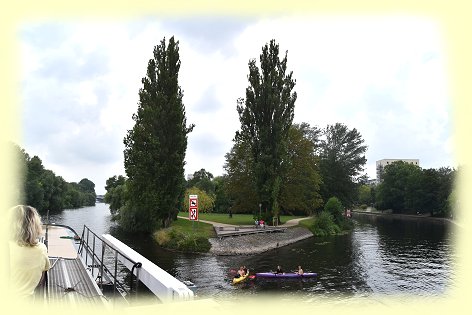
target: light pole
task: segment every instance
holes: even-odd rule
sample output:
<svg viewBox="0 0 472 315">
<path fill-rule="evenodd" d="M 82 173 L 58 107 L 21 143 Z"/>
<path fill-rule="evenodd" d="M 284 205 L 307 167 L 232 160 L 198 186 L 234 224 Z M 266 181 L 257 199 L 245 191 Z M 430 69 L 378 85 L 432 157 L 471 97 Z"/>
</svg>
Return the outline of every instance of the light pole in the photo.
<svg viewBox="0 0 472 315">
<path fill-rule="evenodd" d="M 259 204 L 260 211 L 259 215 L 259 219 L 261 219 L 261 208 L 262 204 L 260 202 Z"/>
</svg>

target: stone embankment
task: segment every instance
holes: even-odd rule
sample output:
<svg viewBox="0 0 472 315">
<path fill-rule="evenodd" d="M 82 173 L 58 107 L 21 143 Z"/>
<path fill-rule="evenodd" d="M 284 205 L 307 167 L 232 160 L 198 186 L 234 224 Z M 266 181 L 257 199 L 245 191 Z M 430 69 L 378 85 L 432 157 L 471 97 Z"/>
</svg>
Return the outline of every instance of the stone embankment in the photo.
<svg viewBox="0 0 472 315">
<path fill-rule="evenodd" d="M 296 242 L 314 236 L 308 229 L 301 227 L 290 227 L 285 232 L 275 233 L 268 233 L 254 234 L 230 237 L 222 238 L 223 239 L 213 238 L 209 239 L 211 245 L 210 254 L 219 255 L 243 255 L 256 254 L 287 245 L 291 244 Z"/>
</svg>

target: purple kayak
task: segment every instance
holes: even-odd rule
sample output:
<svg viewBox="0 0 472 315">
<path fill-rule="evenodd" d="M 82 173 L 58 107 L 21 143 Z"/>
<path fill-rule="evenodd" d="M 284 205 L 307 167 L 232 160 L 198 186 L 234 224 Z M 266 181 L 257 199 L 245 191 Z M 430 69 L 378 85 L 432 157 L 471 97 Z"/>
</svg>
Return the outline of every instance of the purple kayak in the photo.
<svg viewBox="0 0 472 315">
<path fill-rule="evenodd" d="M 317 273 L 312 273 L 310 272 L 304 273 L 301 275 L 297 273 L 280 273 L 278 274 L 270 272 L 265 272 L 263 273 L 256 273 L 255 276 L 257 278 L 312 278 L 317 276 Z"/>
</svg>

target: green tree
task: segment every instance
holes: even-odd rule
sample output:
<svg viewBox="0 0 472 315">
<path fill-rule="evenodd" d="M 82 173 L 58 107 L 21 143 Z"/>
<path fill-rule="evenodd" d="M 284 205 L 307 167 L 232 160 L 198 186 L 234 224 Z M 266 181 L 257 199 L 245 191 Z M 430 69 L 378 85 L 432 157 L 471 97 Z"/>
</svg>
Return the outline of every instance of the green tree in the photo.
<svg viewBox="0 0 472 315">
<path fill-rule="evenodd" d="M 95 184 L 93 182 L 86 178 L 85 178 L 78 182 L 81 191 L 83 195 L 83 205 L 86 206 L 94 206 L 96 202 Z"/>
<path fill-rule="evenodd" d="M 269 44 L 264 45 L 260 58 L 260 71 L 254 58 L 249 61 L 249 85 L 246 89 L 246 99 L 238 99 L 237 109 L 242 129 L 236 134 L 236 138 L 242 138 L 249 145 L 253 159 L 253 170 L 259 200 L 263 208 L 275 214 L 279 212 L 278 199 L 281 181 L 280 175 L 282 162 L 287 151 L 287 142 L 289 130 L 293 120 L 295 103 L 297 96 L 296 92 L 292 92 L 296 82 L 292 78 L 292 72 L 287 74 L 287 51 L 283 60 L 279 60 L 279 45 L 275 43 L 272 39 Z"/>
<path fill-rule="evenodd" d="M 432 215 L 437 215 L 445 217 L 450 217 L 454 208 L 451 208 L 451 194 L 453 193 L 457 179 L 458 170 L 455 170 L 448 167 L 442 167 L 437 170 L 438 176 L 438 192 L 437 196 L 438 208 L 437 207 L 438 213 L 432 213 Z"/>
<path fill-rule="evenodd" d="M 105 188 L 106 192 L 104 197 L 104 201 L 109 204 L 110 212 L 113 214 L 115 214 L 122 208 L 126 201 L 126 181 L 125 177 L 121 175 L 117 176 L 114 176 L 107 179 Z"/>
<path fill-rule="evenodd" d="M 343 219 L 344 208 L 341 202 L 338 198 L 334 197 L 330 197 L 332 198 L 329 198 L 325 205 L 324 210 L 325 211 L 331 214 L 332 217 L 335 224 L 340 225 L 340 224 Z"/>
<path fill-rule="evenodd" d="M 229 210 L 231 206 L 231 201 L 228 195 L 227 188 L 228 178 L 227 174 L 223 176 L 218 176 L 213 179 L 213 183 L 215 188 L 215 207 L 214 211 L 218 213 L 227 213 Z"/>
<path fill-rule="evenodd" d="M 213 178 L 213 174 L 209 172 L 202 168 L 201 170 L 194 172 L 193 177 L 189 180 L 187 182 L 187 188 L 193 187 L 197 187 L 201 190 L 205 191 L 207 194 L 212 195 L 214 196 L 215 192 L 215 185 L 212 180 Z"/>
<path fill-rule="evenodd" d="M 30 205 L 38 209 L 41 213 L 43 209 L 44 197 L 44 191 L 43 186 L 40 179 L 44 169 L 42 162 L 40 158 L 34 155 L 27 163 L 27 173 L 26 177 L 25 190 L 26 204 Z"/>
<path fill-rule="evenodd" d="M 359 204 L 364 205 L 370 205 L 373 203 L 372 192 L 373 188 L 369 185 L 363 184 L 358 187 L 358 194 L 359 192 L 358 200 Z"/>
<path fill-rule="evenodd" d="M 321 142 L 320 147 L 320 169 L 323 181 L 321 188 L 321 195 L 325 201 L 331 196 L 335 196 L 346 206 L 351 206 L 357 198 L 357 178 L 363 169 L 366 162 L 365 153 L 367 148 L 361 135 L 355 128 L 350 130 L 345 124 L 337 123 L 334 125 L 330 125 L 325 128 L 323 132 L 324 138 Z"/>
<path fill-rule="evenodd" d="M 185 197 L 184 202 L 183 209 L 188 212 L 189 208 L 189 195 L 197 195 L 198 197 L 198 208 L 199 212 L 206 213 L 211 213 L 214 207 L 215 200 L 213 196 L 208 194 L 204 191 L 194 186 L 195 187 L 188 188 L 185 193 Z"/>
<path fill-rule="evenodd" d="M 137 113 L 132 116 L 135 124 L 124 139 L 125 149 L 124 154 L 125 168 L 128 179 L 127 188 L 129 198 L 120 213 L 120 223 L 126 230 L 133 231 L 151 232 L 160 227 L 167 227 L 176 216 L 183 199 L 185 186 L 184 169 L 184 162 L 187 145 L 187 134 L 192 131 L 193 125 L 186 127 L 185 107 L 181 100 L 183 95 L 179 85 L 178 76 L 180 67 L 179 46 L 172 36 L 166 46 L 165 37 L 158 46 L 154 46 L 154 58 L 149 60 L 146 76 L 142 80 L 143 87 L 139 90 L 139 100 Z"/>
<path fill-rule="evenodd" d="M 224 189 L 229 199 L 230 206 L 229 211 L 236 213 L 255 213 L 260 211 L 258 204 L 260 203 L 256 190 L 253 162 L 253 156 L 252 156 L 249 144 L 241 139 L 236 139 L 234 144 L 229 153 L 225 155 L 226 161 L 224 167 L 227 174 Z"/>
<path fill-rule="evenodd" d="M 419 166 L 401 161 L 397 161 L 387 165 L 384 169 L 383 180 L 377 190 L 376 200 L 380 209 L 392 209 L 394 213 L 403 213 L 407 212 L 412 213 L 416 213 L 417 207 L 421 207 L 419 200 L 424 198 L 423 196 L 424 192 L 420 191 L 422 183 L 421 180 L 421 170 Z"/>
<path fill-rule="evenodd" d="M 67 204 L 66 208 L 78 208 L 82 206 L 84 201 L 83 199 L 84 197 L 82 193 L 81 192 L 79 184 L 74 182 L 70 182 L 72 183 L 67 183 L 66 194 L 66 204 Z"/>
<path fill-rule="evenodd" d="M 318 166 L 319 160 L 315 153 L 315 147 L 319 133 L 317 128 L 312 128 L 306 123 L 292 125 L 289 131 L 288 146 L 288 153 L 283 163 L 284 172 L 282 176 L 280 196 L 279 203 L 284 212 L 291 213 L 301 213 L 310 215 L 317 208 L 323 203 L 319 193 L 321 181 Z"/>
</svg>

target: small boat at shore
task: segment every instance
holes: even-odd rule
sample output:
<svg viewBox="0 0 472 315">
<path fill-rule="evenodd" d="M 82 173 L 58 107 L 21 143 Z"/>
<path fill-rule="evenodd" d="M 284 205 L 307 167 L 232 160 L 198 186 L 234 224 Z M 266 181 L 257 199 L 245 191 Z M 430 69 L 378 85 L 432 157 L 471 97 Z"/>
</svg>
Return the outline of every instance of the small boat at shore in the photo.
<svg viewBox="0 0 472 315">
<path fill-rule="evenodd" d="M 312 278 L 317 277 L 318 274 L 316 273 L 309 272 L 301 274 L 295 273 L 278 273 L 268 272 L 265 272 L 261 273 L 257 273 L 255 274 L 255 278 L 276 278 L 280 279 L 289 278 Z"/>
</svg>

